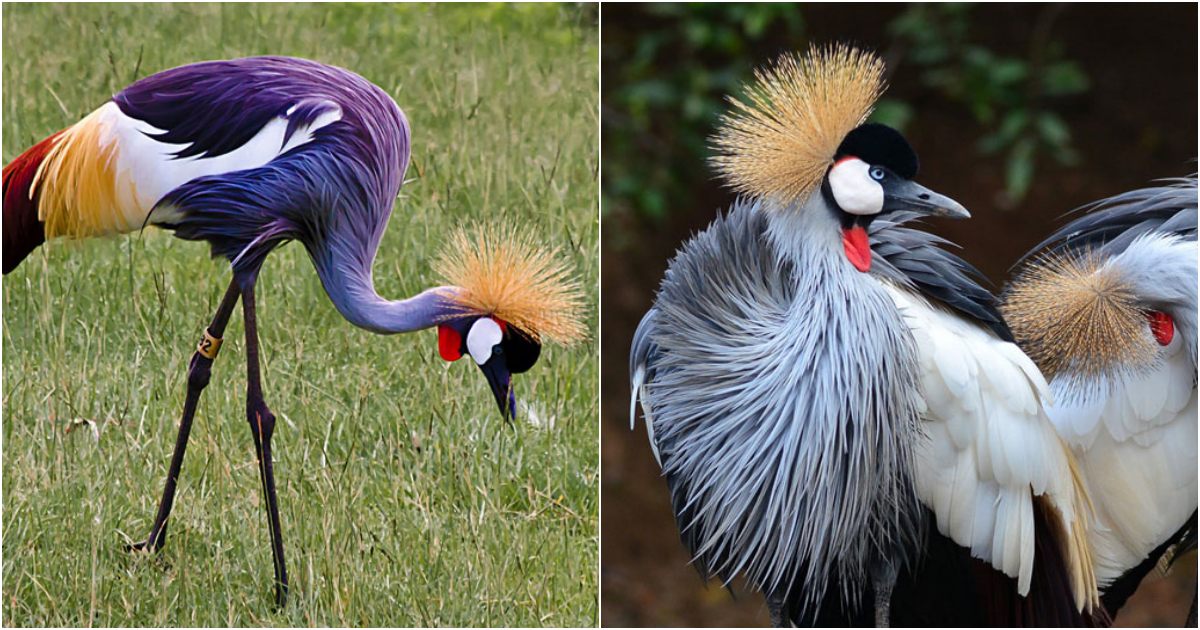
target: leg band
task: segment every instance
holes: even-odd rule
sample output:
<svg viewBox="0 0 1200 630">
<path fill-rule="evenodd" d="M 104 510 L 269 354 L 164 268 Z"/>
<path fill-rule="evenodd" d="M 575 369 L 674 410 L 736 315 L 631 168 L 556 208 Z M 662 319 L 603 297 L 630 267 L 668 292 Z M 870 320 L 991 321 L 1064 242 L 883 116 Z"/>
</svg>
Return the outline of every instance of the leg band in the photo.
<svg viewBox="0 0 1200 630">
<path fill-rule="evenodd" d="M 206 327 L 200 341 L 197 347 L 197 351 L 204 357 L 215 360 L 222 342 L 222 338 L 213 336 Z"/>
</svg>

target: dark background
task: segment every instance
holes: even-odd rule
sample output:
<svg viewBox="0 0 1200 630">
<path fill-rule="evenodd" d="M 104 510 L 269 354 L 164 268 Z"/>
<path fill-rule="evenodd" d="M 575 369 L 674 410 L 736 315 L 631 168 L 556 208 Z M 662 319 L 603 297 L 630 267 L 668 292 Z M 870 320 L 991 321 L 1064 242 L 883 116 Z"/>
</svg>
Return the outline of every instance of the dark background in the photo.
<svg viewBox="0 0 1200 630">
<path fill-rule="evenodd" d="M 786 51 L 804 51 L 810 42 L 848 41 L 877 51 L 887 59 L 890 85 L 879 118 L 900 125 L 922 160 L 920 182 L 963 203 L 975 216 L 969 221 L 932 223 L 929 229 L 963 246 L 963 254 L 995 283 L 1003 283 L 1013 262 L 1060 223 L 1061 214 L 1082 204 L 1145 185 L 1153 179 L 1191 174 L 1197 150 L 1197 10 L 1194 4 L 1067 5 L 1003 4 L 936 8 L 896 5 L 655 6 L 606 4 L 602 9 L 603 256 L 602 261 L 602 622 L 604 626 L 767 625 L 762 598 L 736 586 L 736 598 L 717 584 L 702 584 L 678 540 L 665 485 L 649 450 L 643 425 L 629 431 L 627 362 L 630 338 L 677 246 L 732 201 L 704 164 L 704 144 L 723 105 L 719 95 L 733 93 L 755 67 Z M 1118 618 L 1119 625 L 1180 625 L 1195 587 L 1195 553 L 1165 578 L 1153 574 Z"/>
</svg>

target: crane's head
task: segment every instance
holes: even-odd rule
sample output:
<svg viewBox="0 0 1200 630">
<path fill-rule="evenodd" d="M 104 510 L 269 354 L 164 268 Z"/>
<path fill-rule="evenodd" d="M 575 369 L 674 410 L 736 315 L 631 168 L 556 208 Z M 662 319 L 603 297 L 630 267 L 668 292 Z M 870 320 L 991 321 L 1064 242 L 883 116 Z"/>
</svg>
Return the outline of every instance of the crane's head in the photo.
<svg viewBox="0 0 1200 630">
<path fill-rule="evenodd" d="M 1142 371 L 1194 344 L 1196 291 L 1195 242 L 1182 241 L 1172 236 L 1160 235 L 1139 239 L 1121 254 L 1110 258 L 1095 250 L 1042 256 L 1026 266 L 1005 293 L 1004 314 L 1018 342 L 1049 379 L 1062 376 L 1077 378 L 1109 378 Z"/>
<path fill-rule="evenodd" d="M 492 226 L 480 226 L 470 230 L 460 230 L 447 244 L 437 266 L 439 273 L 452 285 L 444 290 L 452 313 L 437 325 L 439 355 L 448 362 L 468 355 L 483 373 L 503 417 L 511 420 L 516 414 L 516 399 L 512 385 L 512 375 L 528 371 L 540 358 L 543 340 L 551 340 L 566 345 L 581 339 L 585 335 L 581 318 L 583 299 L 579 286 L 555 251 L 539 247 L 530 234 Z"/>
<path fill-rule="evenodd" d="M 899 132 L 885 125 L 868 123 L 855 128 L 839 146 L 834 163 L 823 180 L 821 191 L 840 224 L 846 258 L 861 272 L 870 271 L 871 255 L 866 230 L 874 218 L 886 213 L 901 212 L 955 218 L 969 218 L 970 214 L 962 205 L 950 198 L 928 189 L 914 181 L 918 168 L 918 160 L 915 152 Z"/>
<path fill-rule="evenodd" d="M 1169 360 L 1183 357 L 1194 379 L 1197 335 L 1196 181 L 1194 177 L 1169 185 L 1132 191 L 1096 205 L 1091 212 L 1066 225 L 1034 249 L 1040 253 L 1023 267 L 1004 294 L 1004 313 L 1019 343 L 1050 379 L 1063 378 L 1077 382 L 1126 382 L 1154 373 Z"/>
<path fill-rule="evenodd" d="M 535 364 L 541 354 L 541 343 L 532 335 L 494 316 L 485 315 L 454 318 L 438 325 L 438 350 L 442 359 L 452 362 L 468 355 L 484 374 L 502 415 L 508 420 L 516 416 L 516 399 L 511 384 L 512 375 L 525 372 Z"/>
<path fill-rule="evenodd" d="M 871 258 L 866 229 L 875 216 L 896 212 L 964 218 L 970 215 L 958 202 L 915 183 L 919 163 L 915 151 L 898 131 L 882 124 L 865 122 L 883 89 L 883 62 L 874 54 L 841 45 L 825 48 L 814 47 L 804 56 L 784 55 L 773 66 L 756 72 L 756 81 L 747 88 L 746 101 L 732 99 L 733 110 L 722 117 L 720 128 L 712 140 L 715 153 L 711 163 L 736 191 L 768 201 L 768 207 L 783 213 L 811 210 L 810 201 L 819 195 L 834 214 L 840 228 L 846 256 L 859 271 L 869 271 Z"/>
</svg>

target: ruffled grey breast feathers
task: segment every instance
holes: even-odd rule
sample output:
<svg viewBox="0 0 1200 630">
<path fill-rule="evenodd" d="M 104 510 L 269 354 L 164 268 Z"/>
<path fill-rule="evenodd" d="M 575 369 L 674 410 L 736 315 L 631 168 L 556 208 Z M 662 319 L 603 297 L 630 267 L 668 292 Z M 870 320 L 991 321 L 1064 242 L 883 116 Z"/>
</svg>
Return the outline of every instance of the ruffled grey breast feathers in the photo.
<svg viewBox="0 0 1200 630">
<path fill-rule="evenodd" d="M 651 315 L 640 328 L 632 364 L 644 407 L 671 491 L 680 531 L 702 574 L 728 580 L 741 572 L 766 593 L 802 593 L 810 604 L 821 600 L 828 586 L 863 584 L 865 574 L 875 559 L 902 557 L 920 531 L 919 505 L 912 485 L 913 448 L 919 438 L 915 348 L 901 317 L 877 280 L 853 270 L 839 254 L 815 248 L 797 260 L 779 253 L 767 233 L 769 218 L 756 204 L 741 203 L 684 246 L 670 265 Z M 854 601 L 860 594 L 843 590 L 843 601 Z"/>
</svg>

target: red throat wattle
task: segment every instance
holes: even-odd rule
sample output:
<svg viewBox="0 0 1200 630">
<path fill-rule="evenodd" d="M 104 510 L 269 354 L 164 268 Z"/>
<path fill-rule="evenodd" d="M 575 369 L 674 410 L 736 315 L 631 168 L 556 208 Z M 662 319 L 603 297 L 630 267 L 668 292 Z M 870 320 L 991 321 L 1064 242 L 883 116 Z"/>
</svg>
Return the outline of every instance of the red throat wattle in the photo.
<svg viewBox="0 0 1200 630">
<path fill-rule="evenodd" d="M 865 273 L 870 270 L 871 262 L 871 252 L 866 230 L 860 226 L 854 226 L 848 229 L 843 229 L 843 235 L 842 239 L 846 257 L 857 270 Z"/>
</svg>

